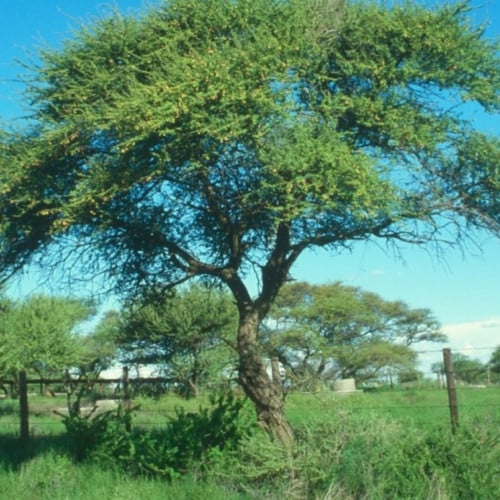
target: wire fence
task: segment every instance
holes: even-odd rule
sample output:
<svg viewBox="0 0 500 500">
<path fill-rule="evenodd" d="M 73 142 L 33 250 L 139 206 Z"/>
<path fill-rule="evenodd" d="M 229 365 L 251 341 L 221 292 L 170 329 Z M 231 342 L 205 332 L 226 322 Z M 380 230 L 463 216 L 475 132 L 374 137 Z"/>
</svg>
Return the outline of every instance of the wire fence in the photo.
<svg viewBox="0 0 500 500">
<path fill-rule="evenodd" d="M 373 393 L 364 392 L 351 396 L 338 396 L 334 393 L 323 392 L 319 394 L 295 392 L 289 393 L 285 399 L 287 408 L 291 415 L 295 413 L 315 413 L 321 419 L 341 409 L 361 418 L 375 416 L 395 419 L 400 421 L 421 424 L 448 424 L 450 408 L 445 389 L 402 389 L 398 388 L 393 390 L 385 390 Z M 457 392 L 459 413 L 461 420 L 472 418 L 487 419 L 493 423 L 500 424 L 500 386 L 496 385 L 485 389 L 459 388 Z M 28 416 L 30 432 L 43 433 L 45 428 L 50 432 L 57 428 L 63 429 L 63 420 L 61 415 L 67 411 L 62 397 L 57 402 L 45 397 L 45 403 L 41 408 L 40 403 L 42 398 L 38 396 L 31 401 Z M 166 425 L 175 414 L 174 406 L 162 406 L 160 402 L 151 404 L 157 409 L 140 408 L 145 399 L 141 398 L 134 420 L 135 424 L 140 427 L 153 427 Z M 0 434 L 17 432 L 20 427 L 20 415 L 18 401 L 5 399 L 0 402 Z M 96 408 L 104 411 L 117 408 L 124 400 L 111 400 L 116 404 L 99 408 L 99 399 Z M 206 404 L 206 398 L 189 402 L 189 408 L 195 409 Z M 93 406 L 82 406 L 82 415 L 91 410 Z M 182 406 L 177 398 L 175 405 Z M 132 399 L 132 408 L 137 403 Z M 430 400 L 426 399 L 426 394 L 430 396 Z"/>
<path fill-rule="evenodd" d="M 284 395 L 290 414 L 302 411 L 317 412 L 334 411 L 341 407 L 357 415 L 395 416 L 399 419 L 422 423 L 443 422 L 451 418 L 453 430 L 458 424 L 458 408 L 463 417 L 487 418 L 495 424 L 500 424 L 500 384 L 458 384 L 452 368 L 444 362 L 442 372 L 424 372 L 423 376 L 438 376 L 436 380 L 417 381 L 413 383 L 393 385 L 388 384 L 354 391 L 351 396 L 341 395 L 330 389 L 319 391 L 290 391 Z M 115 408 L 120 404 L 127 408 L 134 407 L 134 397 L 141 395 L 140 388 L 158 386 L 173 387 L 173 379 L 164 377 L 130 378 L 126 366 L 122 377 L 106 379 L 72 379 L 68 376 L 60 379 L 27 379 L 20 374 L 18 381 L 0 380 L 0 384 L 17 384 L 18 400 L 8 397 L 0 398 L 0 434 L 15 432 L 18 428 L 21 439 L 29 439 L 30 433 L 36 426 L 37 432 L 64 426 L 61 416 L 68 412 L 68 403 L 75 394 L 75 388 L 80 384 L 86 385 L 89 393 L 86 397 L 87 404 L 82 406 L 82 412 L 103 411 Z M 137 409 L 137 425 L 144 427 L 165 425 L 175 413 L 174 406 L 165 407 L 152 397 L 145 407 Z M 225 382 L 221 387 L 214 384 L 202 388 L 201 395 L 220 389 L 239 391 L 236 385 Z M 43 396 L 44 390 L 48 386 L 64 388 L 66 392 L 54 393 L 50 396 Z M 450 397 L 450 384 L 455 392 L 455 399 Z M 201 404 L 197 401 L 191 404 L 195 410 Z M 140 398 L 142 404 L 148 398 Z"/>
</svg>

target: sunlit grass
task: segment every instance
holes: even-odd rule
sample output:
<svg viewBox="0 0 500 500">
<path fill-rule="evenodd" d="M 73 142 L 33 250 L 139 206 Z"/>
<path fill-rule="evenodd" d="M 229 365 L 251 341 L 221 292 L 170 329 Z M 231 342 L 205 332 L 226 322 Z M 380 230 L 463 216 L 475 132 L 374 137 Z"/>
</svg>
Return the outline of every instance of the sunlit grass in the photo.
<svg viewBox="0 0 500 500">
<path fill-rule="evenodd" d="M 446 390 L 419 390 L 411 389 L 339 395 L 326 390 L 318 393 L 290 393 L 286 399 L 286 412 L 297 433 L 298 448 L 292 458 L 281 451 L 261 433 L 256 436 L 233 456 L 216 455 L 216 462 L 208 462 L 208 473 L 196 468 L 184 475 L 171 480 L 130 475 L 125 471 L 86 462 L 75 464 L 70 457 L 62 419 L 53 413 L 53 407 L 66 406 L 65 398 L 30 397 L 30 442 L 25 448 L 19 441 L 18 402 L 7 398 L 0 401 L 0 498 L 23 500 L 97 499 L 101 500 L 219 499 L 265 498 L 269 500 L 285 498 L 326 498 L 347 500 L 357 498 L 355 491 L 366 491 L 367 498 L 382 498 L 382 493 L 402 485 L 401 470 L 412 470 L 412 481 L 403 490 L 415 492 L 414 498 L 451 498 L 448 493 L 454 489 L 454 474 L 472 475 L 467 487 L 475 481 L 482 492 L 495 491 L 491 473 L 500 451 L 493 446 L 500 419 L 500 386 L 486 389 L 457 388 L 462 435 L 451 441 L 449 410 Z M 131 402 L 136 409 L 133 424 L 138 429 L 161 429 L 180 407 L 194 412 L 209 403 L 209 397 L 187 400 L 170 395 L 155 399 L 137 398 Z M 431 477 L 422 477 L 425 455 L 416 461 L 412 453 L 420 454 L 422 450 L 433 450 L 437 458 L 443 457 L 442 466 L 435 465 Z M 448 460 L 451 456 L 454 464 L 449 470 Z M 482 481 L 486 470 L 490 478 Z"/>
<path fill-rule="evenodd" d="M 370 392 L 362 392 L 345 395 L 339 395 L 329 391 L 324 391 L 314 394 L 303 394 L 299 393 L 291 394 L 287 397 L 287 414 L 292 423 L 303 423 L 323 419 L 325 414 L 334 414 L 338 411 L 349 410 L 354 418 L 373 418 L 394 419 L 408 425 L 413 425 L 429 427 L 445 425 L 450 422 L 450 413 L 446 389 L 432 390 L 397 389 L 392 391 Z M 500 386 L 494 386 L 490 388 L 479 389 L 469 388 L 458 388 L 457 393 L 459 412 L 459 419 L 465 421 L 478 417 L 500 422 Z"/>
<path fill-rule="evenodd" d="M 91 464 L 80 464 L 76 467 L 67 456 L 53 451 L 47 451 L 21 464 L 17 470 L 0 470 L 1 498 L 20 500 L 87 500 L 91 499 L 108 500 L 151 500 L 171 498 L 180 499 L 208 499 L 219 500 L 245 498 L 227 488 L 188 476 L 171 483 L 162 480 L 139 477 L 131 477 L 124 473 L 107 469 Z"/>
<path fill-rule="evenodd" d="M 293 425 L 324 420 L 325 416 L 341 411 L 350 411 L 354 418 L 376 418 L 393 419 L 409 425 L 426 426 L 439 426 L 448 424 L 450 420 L 447 391 L 443 389 L 422 390 L 410 389 L 400 389 L 375 392 L 359 392 L 347 395 L 340 395 L 328 390 L 315 393 L 289 393 L 286 398 L 286 413 Z M 165 395 L 158 398 L 137 397 L 131 402 L 134 409 L 134 425 L 148 427 L 167 425 L 170 418 L 175 416 L 176 409 L 183 408 L 188 411 L 198 411 L 199 407 L 209 405 L 209 396 L 205 395 L 197 399 L 185 399 L 176 395 Z M 484 418 L 500 423 L 500 386 L 493 386 L 489 388 L 474 388 L 458 387 L 457 394 L 460 421 L 466 421 L 473 418 Z M 53 411 L 66 408 L 67 402 L 64 396 L 53 397 L 30 396 L 30 430 L 36 435 L 64 433 L 64 427 L 61 417 Z M 19 428 L 18 401 L 11 399 L 0 399 L 0 434 L 10 434 L 17 433 Z"/>
</svg>

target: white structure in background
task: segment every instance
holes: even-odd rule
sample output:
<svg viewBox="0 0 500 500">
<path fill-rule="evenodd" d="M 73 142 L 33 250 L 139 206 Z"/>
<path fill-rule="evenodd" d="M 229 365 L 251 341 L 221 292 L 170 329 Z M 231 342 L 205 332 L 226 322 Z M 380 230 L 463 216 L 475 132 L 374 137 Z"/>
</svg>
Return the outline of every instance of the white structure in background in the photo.
<svg viewBox="0 0 500 500">
<path fill-rule="evenodd" d="M 347 378 L 345 379 L 338 379 L 333 382 L 333 390 L 335 394 L 343 395 L 352 394 L 358 392 L 362 392 L 361 390 L 357 390 L 355 384 L 355 378 Z"/>
<path fill-rule="evenodd" d="M 142 378 L 155 377 L 159 376 L 159 368 L 155 365 L 134 365 L 129 367 L 129 379 Z M 100 379 L 117 379 L 123 377 L 123 365 L 116 365 L 108 369 L 102 371 L 99 376 Z"/>
</svg>

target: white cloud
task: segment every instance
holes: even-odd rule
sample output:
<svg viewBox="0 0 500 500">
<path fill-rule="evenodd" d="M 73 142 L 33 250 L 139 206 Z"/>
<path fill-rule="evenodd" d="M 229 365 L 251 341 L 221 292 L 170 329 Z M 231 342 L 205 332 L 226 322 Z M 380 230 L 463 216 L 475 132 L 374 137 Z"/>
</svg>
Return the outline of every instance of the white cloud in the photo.
<svg viewBox="0 0 500 500">
<path fill-rule="evenodd" d="M 496 317 L 477 321 L 443 325 L 442 330 L 448 337 L 449 341 L 449 346 L 452 350 L 456 350 L 470 357 L 486 361 L 490 358 L 491 354 L 496 346 L 500 345 L 500 318 Z"/>
<path fill-rule="evenodd" d="M 477 357 L 476 354 L 474 346 L 470 344 L 466 344 L 459 352 L 462 354 L 472 358 Z"/>
<path fill-rule="evenodd" d="M 369 271 L 368 274 L 372 276 L 378 276 L 386 274 L 384 269 L 373 269 Z"/>
<path fill-rule="evenodd" d="M 442 330 L 449 338 L 450 347 L 463 348 L 467 346 L 473 349 L 493 348 L 500 343 L 500 318 L 496 317 L 477 321 L 443 325 Z"/>
<path fill-rule="evenodd" d="M 442 344 L 432 343 L 422 343 L 415 346 L 415 350 L 419 351 L 419 358 L 421 369 L 426 372 L 430 371 L 430 366 L 436 362 L 443 362 L 442 349 L 448 346 L 452 352 L 458 352 L 474 359 L 479 359 L 482 363 L 487 362 L 496 346 L 500 345 L 500 316 L 471 322 L 455 323 L 446 324 L 442 326 L 442 332 L 447 335 L 448 341 Z"/>
<path fill-rule="evenodd" d="M 483 328 L 500 328 L 500 322 L 495 320 L 494 320 L 483 323 L 481 326 Z"/>
</svg>

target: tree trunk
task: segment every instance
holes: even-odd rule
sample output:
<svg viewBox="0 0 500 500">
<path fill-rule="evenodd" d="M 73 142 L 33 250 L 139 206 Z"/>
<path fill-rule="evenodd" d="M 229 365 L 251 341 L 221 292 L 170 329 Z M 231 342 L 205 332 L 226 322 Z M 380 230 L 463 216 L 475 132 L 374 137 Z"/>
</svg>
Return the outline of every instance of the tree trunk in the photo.
<svg viewBox="0 0 500 500">
<path fill-rule="evenodd" d="M 188 379 L 188 383 L 190 387 L 192 396 L 194 399 L 198 399 L 200 394 L 199 391 L 198 381 L 197 377 L 193 377 Z"/>
<path fill-rule="evenodd" d="M 276 438 L 286 445 L 291 445 L 294 439 L 292 429 L 285 416 L 284 409 L 284 401 L 282 391 L 277 388 L 266 371 L 257 339 L 259 321 L 256 313 L 251 313 L 241 318 L 238 333 L 239 373 L 239 381 L 244 391 L 254 404 L 257 414 L 258 423 L 272 438 Z"/>
<path fill-rule="evenodd" d="M 197 355 L 195 355 L 191 377 L 189 377 L 188 382 L 191 388 L 192 394 L 195 399 L 199 399 L 199 392 L 200 370 L 201 372 L 199 360 Z"/>
<path fill-rule="evenodd" d="M 274 356 L 271 359 L 271 370 L 272 380 L 276 390 L 282 393 L 281 375 L 280 370 L 280 365 L 278 357 Z"/>
</svg>

